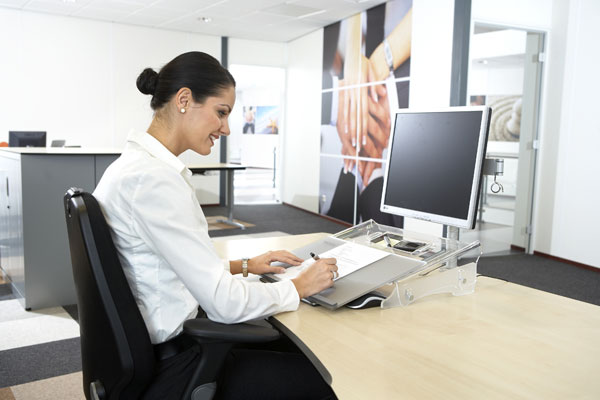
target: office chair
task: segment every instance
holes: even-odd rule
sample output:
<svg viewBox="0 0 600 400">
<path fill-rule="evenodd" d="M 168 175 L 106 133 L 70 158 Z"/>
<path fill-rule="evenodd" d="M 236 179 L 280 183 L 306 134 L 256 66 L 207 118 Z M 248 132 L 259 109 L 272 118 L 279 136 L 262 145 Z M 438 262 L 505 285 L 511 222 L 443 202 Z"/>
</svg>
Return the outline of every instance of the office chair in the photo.
<svg viewBox="0 0 600 400">
<path fill-rule="evenodd" d="M 107 223 L 95 198 L 81 189 L 70 188 L 64 197 L 64 203 L 73 272 L 77 296 L 80 328 L 84 394 L 88 400 L 139 399 L 152 384 L 157 363 L 147 329 L 135 301 L 121 266 Z M 182 399 L 202 400 L 212 399 L 216 391 L 216 379 L 227 355 L 234 343 L 256 343 L 272 341 L 279 338 L 279 333 L 272 326 L 244 324 L 228 325 L 216 323 L 202 317 L 184 322 L 183 334 L 199 343 L 200 361 L 184 391 Z"/>
</svg>

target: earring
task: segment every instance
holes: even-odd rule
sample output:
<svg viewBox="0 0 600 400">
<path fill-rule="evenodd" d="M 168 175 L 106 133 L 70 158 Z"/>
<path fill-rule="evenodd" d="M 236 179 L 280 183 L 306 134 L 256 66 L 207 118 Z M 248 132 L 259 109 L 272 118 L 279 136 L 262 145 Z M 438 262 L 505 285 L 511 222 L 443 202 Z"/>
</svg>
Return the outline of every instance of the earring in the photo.
<svg viewBox="0 0 600 400">
<path fill-rule="evenodd" d="M 185 113 L 186 109 L 185 111 L 185 108 L 181 108 L 180 111 L 181 113 Z"/>
</svg>

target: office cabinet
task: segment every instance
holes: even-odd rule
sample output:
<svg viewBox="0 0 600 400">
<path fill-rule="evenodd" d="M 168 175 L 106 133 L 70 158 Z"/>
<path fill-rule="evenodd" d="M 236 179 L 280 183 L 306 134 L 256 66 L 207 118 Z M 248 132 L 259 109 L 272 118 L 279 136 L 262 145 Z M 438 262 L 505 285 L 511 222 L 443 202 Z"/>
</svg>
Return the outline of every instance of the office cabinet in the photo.
<svg viewBox="0 0 600 400">
<path fill-rule="evenodd" d="M 107 166 L 118 157 L 119 151 L 83 151 L 79 149 L 9 149 L 0 150 L 0 220 L 2 224 L 0 228 L 0 265 L 9 279 L 13 292 L 27 310 L 76 303 L 76 298 L 72 275 L 70 256 L 63 206 L 63 195 L 69 187 L 79 187 L 87 191 L 93 191 Z"/>
</svg>

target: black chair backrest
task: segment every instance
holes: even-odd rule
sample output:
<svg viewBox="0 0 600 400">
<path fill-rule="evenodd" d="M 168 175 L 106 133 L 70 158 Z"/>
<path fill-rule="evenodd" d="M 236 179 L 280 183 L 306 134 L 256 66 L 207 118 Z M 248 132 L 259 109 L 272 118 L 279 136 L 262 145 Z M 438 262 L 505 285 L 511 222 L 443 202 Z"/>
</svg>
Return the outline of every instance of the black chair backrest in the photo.
<svg viewBox="0 0 600 400">
<path fill-rule="evenodd" d="M 121 265 L 107 224 L 98 202 L 92 195 L 80 189 L 72 188 L 65 194 L 64 201 L 73 273 L 77 294 L 81 342 L 84 391 L 87 399 L 90 400 L 90 385 L 100 383 L 106 394 L 105 399 L 138 399 L 149 384 L 152 378 L 155 365 L 154 352 L 145 324 L 132 294 Z"/>
</svg>

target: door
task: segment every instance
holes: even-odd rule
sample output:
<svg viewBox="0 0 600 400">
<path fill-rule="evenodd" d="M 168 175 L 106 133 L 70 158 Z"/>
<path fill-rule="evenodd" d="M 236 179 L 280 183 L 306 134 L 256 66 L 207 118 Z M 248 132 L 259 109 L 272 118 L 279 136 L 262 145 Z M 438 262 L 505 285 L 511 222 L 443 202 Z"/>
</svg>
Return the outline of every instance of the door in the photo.
<svg viewBox="0 0 600 400">
<path fill-rule="evenodd" d="M 542 72 L 542 68 L 544 60 L 544 38 L 542 33 L 536 32 L 527 32 L 524 66 L 523 98 L 521 120 L 521 135 L 519 143 L 519 150 L 517 176 L 517 189 L 515 203 L 515 210 L 512 245 L 525 249 L 528 253 L 532 253 L 532 246 L 531 242 L 535 178 L 535 173 L 538 148 L 538 128 Z"/>
<path fill-rule="evenodd" d="M 247 167 L 244 171 L 236 171 L 234 183 L 235 204 L 260 204 L 279 203 L 281 198 L 280 191 L 280 171 L 283 129 L 285 82 L 285 68 L 251 65 L 231 64 L 229 69 L 236 79 L 236 106 L 229 119 L 231 133 L 227 141 L 227 161 L 231 163 L 239 163 Z"/>
<path fill-rule="evenodd" d="M 471 105 L 488 105 L 493 109 L 486 157 L 504 159 L 504 174 L 495 178 L 503 189 L 498 191 L 499 186 L 491 187 L 495 177 L 485 177 L 476 231 L 463 231 L 460 236 L 464 240 L 480 240 L 485 253 L 503 254 L 516 250 L 530 251 L 531 228 L 536 160 L 541 85 L 544 56 L 544 33 L 509 27 L 475 23 L 471 38 L 470 55 L 471 59 L 468 78 L 468 100 Z"/>
</svg>

